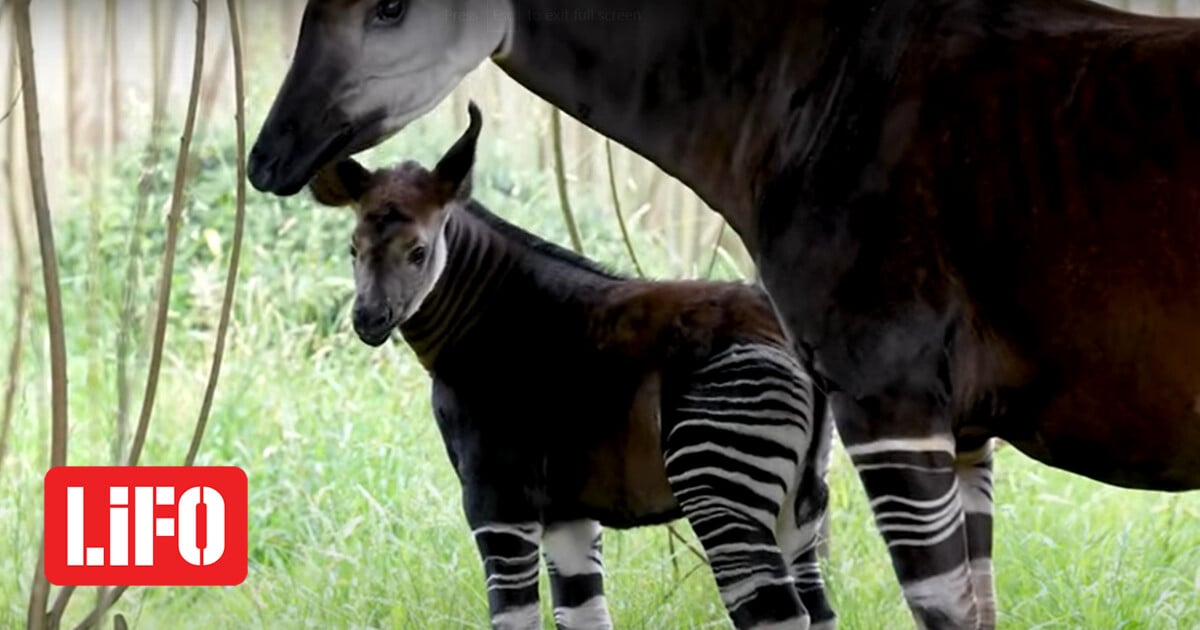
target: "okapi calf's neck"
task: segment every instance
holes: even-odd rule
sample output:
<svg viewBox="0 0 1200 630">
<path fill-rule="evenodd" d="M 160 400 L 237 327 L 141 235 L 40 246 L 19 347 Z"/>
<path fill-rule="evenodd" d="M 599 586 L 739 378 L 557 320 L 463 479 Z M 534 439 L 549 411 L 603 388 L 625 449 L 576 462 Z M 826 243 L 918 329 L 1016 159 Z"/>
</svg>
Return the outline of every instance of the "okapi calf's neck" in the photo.
<svg viewBox="0 0 1200 630">
<path fill-rule="evenodd" d="M 826 506 L 824 474 L 831 430 L 823 405 L 792 353 L 764 292 L 739 283 L 655 282 L 626 279 L 503 221 L 471 199 L 471 169 L 482 116 L 472 104 L 470 128 L 431 171 L 411 162 L 372 173 L 348 160 L 322 170 L 309 187 L 320 204 L 356 206 L 357 221 L 352 244 L 356 290 L 353 325 L 365 344 L 380 345 L 398 328 L 432 378 L 434 414 L 463 489 L 463 507 L 484 561 L 494 627 L 538 627 L 537 577 L 539 548 L 549 564 L 557 624 L 561 627 L 610 627 L 602 586 L 600 528 L 652 525 L 687 516 L 705 548 L 728 612 L 736 627 L 833 628 L 836 618 L 825 597 L 816 560 L 816 536 Z"/>
</svg>

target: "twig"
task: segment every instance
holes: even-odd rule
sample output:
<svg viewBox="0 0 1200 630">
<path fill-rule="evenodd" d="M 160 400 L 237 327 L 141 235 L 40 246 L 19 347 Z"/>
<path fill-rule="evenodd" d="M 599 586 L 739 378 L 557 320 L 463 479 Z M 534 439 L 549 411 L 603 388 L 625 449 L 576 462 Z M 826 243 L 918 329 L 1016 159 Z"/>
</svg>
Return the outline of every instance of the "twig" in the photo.
<svg viewBox="0 0 1200 630">
<path fill-rule="evenodd" d="M 195 125 L 200 86 L 202 80 L 207 12 L 207 0 L 193 0 L 197 11 L 194 56 L 191 87 L 177 162 L 168 221 L 168 230 L 158 294 L 154 336 L 143 403 L 136 432 L 128 457 L 127 466 L 137 465 L 147 434 L 156 394 L 164 344 L 177 238 L 182 214 L 184 186 L 190 154 L 190 147 Z M 105 593 L 96 606 L 76 628 L 81 630 L 98 623 L 108 609 L 128 589 L 123 586 Z M 72 591 L 64 587 L 55 603 L 59 621 Z"/>
<path fill-rule="evenodd" d="M 206 77 L 202 83 L 199 109 L 200 115 L 197 125 L 196 138 L 206 138 L 214 104 L 220 95 L 220 86 L 227 73 L 226 69 L 229 62 L 231 46 L 221 45 L 217 47 L 217 54 L 210 66 Z"/>
<path fill-rule="evenodd" d="M 30 0 L 18 0 L 14 6 L 14 23 L 18 44 L 23 93 L 27 155 L 43 276 L 47 315 L 51 370 L 51 411 L 52 418 L 50 463 L 52 467 L 65 465 L 67 460 L 68 418 L 67 365 L 61 294 L 52 222 L 47 193 L 42 149 L 39 108 L 30 16 Z M 49 595 L 49 584 L 44 573 L 44 537 L 39 549 L 28 608 L 27 627 L 31 630 L 43 630 L 47 624 L 46 605 Z"/>
<path fill-rule="evenodd" d="M 15 405 L 15 396 L 19 382 L 25 325 L 29 300 L 31 293 L 31 282 L 26 245 L 19 215 L 20 210 L 16 190 L 16 162 L 11 158 L 15 155 L 16 143 L 15 123 L 7 127 L 4 147 L 9 157 L 5 169 L 9 198 L 9 217 L 12 236 L 17 288 L 12 344 L 10 350 L 8 366 L 8 379 L 4 393 L 3 406 L 0 412 L 0 478 L 3 472 L 3 463 L 6 455 Z M 8 89 L 10 93 L 16 93 L 15 82 L 10 78 Z M 14 53 L 13 64 L 15 68 L 17 59 Z"/>
<path fill-rule="evenodd" d="M 110 150 L 115 150 L 121 140 L 120 89 L 121 80 L 119 48 L 117 33 L 117 0 L 105 0 L 105 19 L 107 66 L 111 74 L 108 78 L 109 115 L 111 127 L 109 140 L 110 144 Z"/>
<path fill-rule="evenodd" d="M 4 113 L 0 118 L 0 123 L 6 122 L 14 111 L 23 90 L 23 84 L 22 87 L 17 89 L 11 96 L 9 104 Z"/>
<path fill-rule="evenodd" d="M 675 549 L 676 537 L 672 535 L 668 535 L 668 552 L 671 561 L 673 580 L 678 581 L 680 576 L 678 556 Z M 673 525 L 668 525 L 669 534 L 674 534 L 674 530 Z"/>
<path fill-rule="evenodd" d="M 723 221 L 722 221 L 713 245 L 712 252 L 708 267 L 705 276 L 706 279 L 711 279 L 718 257 L 721 248 L 721 244 L 724 234 L 725 229 L 727 224 Z"/>
<path fill-rule="evenodd" d="M 611 140 L 606 137 L 604 141 L 609 183 L 613 206 L 625 246 L 638 276 L 644 278 L 645 274 L 639 262 L 629 236 L 626 224 L 623 216 L 615 174 L 611 145 Z"/>
<path fill-rule="evenodd" d="M 579 254 L 583 255 L 583 247 L 571 206 L 567 186 L 561 124 L 561 112 L 557 107 L 551 106 L 552 143 L 555 162 L 555 172 L 557 188 L 560 204 L 573 248 Z"/>
<path fill-rule="evenodd" d="M 244 84 L 241 39 L 236 4 L 236 0 L 227 0 L 233 56 L 236 106 L 236 127 L 237 167 L 235 225 L 225 289 L 215 345 L 212 366 L 200 413 L 185 461 L 188 466 L 194 463 L 208 420 L 219 376 L 236 284 L 244 229 L 246 186 L 245 164 L 246 160 L 244 110 Z"/>
<path fill-rule="evenodd" d="M 141 258 L 142 226 L 148 207 L 162 148 L 160 140 L 165 116 L 167 85 L 171 76 L 174 56 L 174 45 L 167 46 L 165 63 L 159 59 L 163 28 L 161 2 L 151 2 L 152 73 L 154 82 L 150 129 L 142 165 L 142 172 L 138 186 L 138 197 L 130 230 L 126 270 L 123 289 L 121 315 L 118 325 L 116 348 L 117 411 L 116 416 L 116 434 L 112 445 L 114 465 L 120 463 L 128 436 L 128 421 L 130 402 L 129 359 L 132 331 L 135 325 L 134 302 L 138 285 L 138 264 Z M 170 22 L 172 35 L 177 19 L 176 10 L 178 2 L 171 0 Z"/>
<path fill-rule="evenodd" d="M 192 137 L 194 131 L 199 92 L 203 69 L 207 0 L 196 0 L 197 18 L 193 72 L 185 122 L 176 165 L 175 176 L 168 219 L 168 228 L 159 287 L 154 331 L 147 379 L 141 411 L 137 427 L 127 460 L 130 466 L 136 465 L 145 442 L 155 401 L 165 339 L 177 241 L 183 206 L 183 198 Z"/>
<path fill-rule="evenodd" d="M 704 552 L 691 544 L 675 529 L 674 524 L 669 524 L 668 529 L 669 535 L 673 537 L 677 540 L 695 556 L 702 562 L 706 564 L 708 563 L 708 559 Z"/>
</svg>

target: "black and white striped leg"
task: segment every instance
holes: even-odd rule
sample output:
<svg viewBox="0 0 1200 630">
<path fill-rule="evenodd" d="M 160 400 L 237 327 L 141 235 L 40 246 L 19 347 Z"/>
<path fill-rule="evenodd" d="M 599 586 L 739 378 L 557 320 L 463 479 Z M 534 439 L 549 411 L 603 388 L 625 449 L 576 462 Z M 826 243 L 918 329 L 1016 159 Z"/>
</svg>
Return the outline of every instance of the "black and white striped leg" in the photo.
<svg viewBox="0 0 1200 630">
<path fill-rule="evenodd" d="M 790 559 L 790 563 L 796 583 L 796 589 L 804 607 L 810 615 L 811 630 L 834 630 L 837 626 L 837 617 L 828 597 L 820 568 L 817 547 L 813 546 Z"/>
<path fill-rule="evenodd" d="M 540 557 L 539 552 L 543 529 L 541 524 L 536 522 L 510 523 L 482 523 L 472 530 L 483 561 L 493 630 L 537 630 L 541 628 L 538 586 L 540 571 Z"/>
<path fill-rule="evenodd" d="M 807 450 L 811 429 L 810 407 L 811 385 L 788 353 L 769 346 L 736 346 L 714 357 L 713 361 L 694 374 L 677 405 L 665 410 L 667 433 L 665 444 L 666 471 L 676 498 L 706 552 L 723 601 L 735 628 L 807 629 L 811 621 L 797 593 L 792 571 L 776 540 L 776 530 L 787 503 L 793 498 L 799 478 L 797 471 Z"/>
<path fill-rule="evenodd" d="M 834 630 L 837 626 L 837 617 L 827 595 L 819 561 L 822 556 L 822 546 L 826 541 L 828 526 L 828 498 L 827 475 L 832 444 L 833 420 L 827 413 L 827 400 L 821 392 L 813 390 L 813 436 L 801 475 L 801 480 L 794 492 L 790 507 L 785 507 L 785 515 L 793 518 L 781 518 L 776 537 L 791 567 L 796 583 L 796 590 L 811 619 L 811 628 L 815 630 Z"/>
<path fill-rule="evenodd" d="M 556 625 L 559 630 L 609 630 L 612 626 L 603 588 L 602 527 L 593 519 L 550 524 L 547 528 L 543 541 L 543 548 L 550 578 Z"/>
<path fill-rule="evenodd" d="M 967 539 L 972 581 L 979 613 L 979 630 L 994 630 L 997 622 L 997 613 L 992 565 L 993 523 L 993 460 L 994 440 L 990 438 L 979 442 L 965 444 L 960 441 L 956 464 L 959 488 L 965 513 Z"/>
<path fill-rule="evenodd" d="M 932 630 L 976 630 L 978 615 L 969 566 L 963 505 L 955 468 L 955 441 L 948 433 L 919 437 L 886 437 L 862 440 L 854 431 L 840 430 L 847 452 L 854 464 L 870 501 L 878 529 L 887 544 L 894 569 L 918 628 Z M 842 421 L 840 408 L 834 411 L 841 429 Z"/>
<path fill-rule="evenodd" d="M 957 448 L 946 413 L 938 401 L 944 394 L 937 376 L 911 369 L 910 381 L 891 384 L 886 394 L 857 398 L 838 392 L 831 397 L 833 413 L 839 435 L 865 489 L 879 531 L 888 548 L 894 570 L 918 628 L 925 630 L 977 630 L 978 612 L 971 580 L 964 510 L 955 467 Z"/>
</svg>

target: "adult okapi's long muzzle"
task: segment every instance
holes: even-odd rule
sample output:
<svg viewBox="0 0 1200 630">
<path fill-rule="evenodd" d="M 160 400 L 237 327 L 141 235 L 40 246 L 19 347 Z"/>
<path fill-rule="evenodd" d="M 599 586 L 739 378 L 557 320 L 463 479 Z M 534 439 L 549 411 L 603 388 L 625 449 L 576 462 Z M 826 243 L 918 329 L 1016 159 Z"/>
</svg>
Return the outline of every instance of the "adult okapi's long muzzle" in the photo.
<svg viewBox="0 0 1200 630">
<path fill-rule="evenodd" d="M 378 144 L 389 134 L 384 125 L 388 115 L 385 107 L 368 105 L 346 98 L 356 90 L 355 61 L 343 30 L 324 21 L 323 9 L 306 9 L 292 63 L 249 155 L 247 166 L 248 179 L 257 190 L 288 197 L 300 192 L 321 167 Z"/>
<path fill-rule="evenodd" d="M 511 4 L 495 0 L 311 0 L 305 10 L 293 62 L 251 152 L 247 167 L 249 180 L 257 190 L 287 197 L 301 191 L 323 166 L 375 146 L 436 107 L 469 72 L 505 45 L 512 20 Z"/>
<path fill-rule="evenodd" d="M 261 129 L 250 154 L 247 166 L 248 179 L 257 190 L 287 197 L 299 193 L 321 167 L 373 146 L 389 135 L 382 125 L 387 115 L 383 111 L 356 118 L 332 103 L 334 80 L 321 77 L 330 73 L 321 68 L 304 72 L 297 72 L 298 65 L 293 65 Z"/>
</svg>

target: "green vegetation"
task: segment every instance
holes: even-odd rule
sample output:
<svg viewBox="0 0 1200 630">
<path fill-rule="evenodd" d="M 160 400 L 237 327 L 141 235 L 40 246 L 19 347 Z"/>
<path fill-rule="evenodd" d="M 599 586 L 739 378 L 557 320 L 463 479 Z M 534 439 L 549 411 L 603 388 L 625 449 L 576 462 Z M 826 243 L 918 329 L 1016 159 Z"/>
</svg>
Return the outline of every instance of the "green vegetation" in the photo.
<svg viewBox="0 0 1200 630">
<path fill-rule="evenodd" d="M 349 213 L 318 208 L 303 195 L 283 200 L 251 193 L 241 276 L 225 366 L 199 463 L 243 466 L 250 478 L 250 574 L 237 588 L 132 589 L 116 606 L 138 628 L 476 628 L 488 626 L 482 572 L 459 506 L 458 488 L 428 408 L 428 380 L 402 344 L 371 350 L 356 339 L 346 317 L 352 290 L 346 246 L 352 222 Z M 996 566 L 1003 628 L 1200 628 L 1200 498 L 1118 490 L 1041 466 L 1007 447 L 998 458 Z M 109 464 L 117 396 L 115 356 L 129 234 L 136 198 L 137 154 L 117 159 L 114 173 L 74 206 L 99 211 L 66 213 L 58 227 L 70 361 L 70 464 Z M 207 374 L 233 216 L 233 133 L 221 129 L 200 144 L 178 257 L 159 401 L 142 463 L 175 464 L 183 460 Z M 0 628 L 22 627 L 41 526 L 41 478 L 47 462 L 48 412 L 44 314 L 36 297 L 10 452 L 0 476 Z M 606 534 L 609 599 L 618 629 L 729 627 L 707 569 L 683 545 L 670 545 L 664 527 Z M 832 474 L 832 558 L 825 573 L 843 626 L 848 629 L 904 628 L 912 626 L 857 480 L 840 450 Z M 482 144 L 476 195 L 500 215 L 560 243 L 568 243 L 551 174 L 522 167 L 495 136 Z M 146 339 L 164 233 L 161 212 L 172 174 L 162 167 L 144 228 L 132 388 L 135 406 L 140 400 Z M 608 188 L 579 185 L 572 192 L 586 253 L 621 271 L 632 272 L 611 208 Z M 442 122 L 417 124 L 365 160 L 378 166 L 404 156 L 430 164 L 461 130 Z M 653 276 L 671 276 L 686 267 L 634 219 L 629 228 L 642 265 Z M 67 622 L 76 623 L 95 599 L 89 589 L 76 594 Z M 714 268 L 720 278 L 740 275 L 723 257 Z M 9 331 L 12 304 L 0 304 L 0 326 Z M 709 252 L 701 251 L 691 268 L 707 269 Z"/>
</svg>

